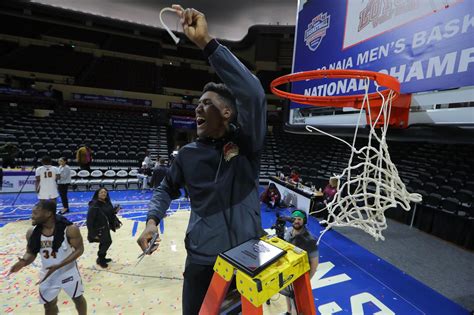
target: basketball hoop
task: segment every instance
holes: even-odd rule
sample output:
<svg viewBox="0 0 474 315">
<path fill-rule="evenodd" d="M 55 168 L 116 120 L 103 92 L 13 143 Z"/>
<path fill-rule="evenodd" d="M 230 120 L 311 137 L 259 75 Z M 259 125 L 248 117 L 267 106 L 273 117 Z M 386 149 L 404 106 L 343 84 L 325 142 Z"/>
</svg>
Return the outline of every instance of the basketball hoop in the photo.
<svg viewBox="0 0 474 315">
<path fill-rule="evenodd" d="M 270 86 L 273 94 L 290 100 L 297 103 L 315 106 L 344 107 L 351 107 L 359 109 L 363 107 L 366 98 L 371 102 L 370 106 L 373 108 L 371 120 L 374 121 L 382 106 L 382 101 L 389 99 L 391 103 L 391 112 L 389 124 L 391 127 L 404 128 L 408 127 L 408 118 L 410 103 L 404 95 L 401 102 L 394 102 L 400 95 L 400 84 L 398 80 L 391 76 L 381 73 L 369 71 L 335 69 L 337 70 L 317 70 L 295 73 L 282 76 L 272 81 Z M 377 87 L 383 87 L 387 89 L 370 93 L 351 95 L 333 96 L 313 96 L 297 94 L 277 89 L 277 86 L 288 83 L 316 79 L 349 79 L 370 80 L 375 82 Z M 379 120 L 375 127 L 383 126 L 384 122 Z M 367 124 L 369 124 L 369 113 L 366 111 Z"/>
<path fill-rule="evenodd" d="M 316 131 L 336 139 L 349 146 L 351 153 L 348 165 L 341 174 L 335 176 L 338 180 L 337 192 L 332 201 L 328 202 L 325 208 L 310 213 L 316 213 L 328 209 L 328 218 L 320 223 L 327 223 L 326 227 L 319 237 L 318 244 L 325 232 L 336 226 L 348 226 L 361 229 L 373 236 L 376 240 L 380 239 L 384 240 L 382 233 L 387 227 L 384 211 L 398 205 L 406 211 L 410 211 L 410 202 L 421 202 L 422 198 L 419 194 L 407 192 L 405 184 L 401 180 L 395 165 L 390 158 L 386 137 L 388 127 L 393 125 L 399 127 L 407 125 L 409 108 L 409 103 L 402 106 L 395 106 L 394 100 L 399 96 L 400 84 L 395 78 L 384 74 L 368 71 L 346 70 L 317 70 L 286 75 L 276 79 L 271 84 L 272 93 L 299 103 L 315 106 L 348 107 L 354 107 L 360 109 L 352 144 L 312 126 L 305 126 L 310 133 Z M 337 96 L 312 96 L 300 95 L 279 90 L 275 87 L 285 83 L 314 79 L 325 79 L 323 78 L 342 79 L 363 79 L 365 94 Z M 366 146 L 359 149 L 355 147 L 358 130 L 363 110 L 366 114 L 367 124 L 370 128 Z M 376 92 L 369 93 L 370 81 L 374 81 L 376 85 Z M 381 87 L 387 88 L 380 92 Z"/>
</svg>

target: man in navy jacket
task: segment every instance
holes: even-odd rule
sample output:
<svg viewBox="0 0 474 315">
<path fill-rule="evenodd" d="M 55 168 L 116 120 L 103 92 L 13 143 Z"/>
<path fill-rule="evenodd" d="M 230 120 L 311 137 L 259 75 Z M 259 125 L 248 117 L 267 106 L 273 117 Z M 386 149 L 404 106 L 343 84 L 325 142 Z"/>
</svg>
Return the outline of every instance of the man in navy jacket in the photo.
<svg viewBox="0 0 474 315">
<path fill-rule="evenodd" d="M 180 18 L 186 36 L 203 50 L 209 61 L 224 84 L 209 83 L 205 86 L 196 111 L 198 140 L 181 148 L 166 177 L 154 192 L 147 218 L 147 225 L 137 242 L 143 250 L 147 247 L 153 233 L 158 232 L 157 225 L 164 217 L 172 199 L 178 198 L 180 194 L 179 188 L 186 187 L 189 193 L 191 205 L 191 213 L 185 237 L 185 245 L 187 252 L 183 289 L 183 314 L 198 314 L 200 308 L 213 274 L 213 265 L 218 254 L 250 239 L 262 236 L 264 232 L 261 226 L 261 222 L 258 189 L 261 153 L 263 149 L 266 130 L 266 105 L 265 94 L 260 82 L 227 48 L 221 45 L 209 35 L 205 16 L 197 10 L 184 8 L 174 5 L 175 9 Z"/>
</svg>

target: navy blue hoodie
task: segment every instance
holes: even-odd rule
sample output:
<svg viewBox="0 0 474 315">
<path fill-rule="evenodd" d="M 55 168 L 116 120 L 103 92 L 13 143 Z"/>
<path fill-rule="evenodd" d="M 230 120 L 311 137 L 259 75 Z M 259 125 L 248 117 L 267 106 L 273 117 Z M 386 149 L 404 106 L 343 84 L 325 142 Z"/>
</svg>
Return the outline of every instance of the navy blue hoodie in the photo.
<svg viewBox="0 0 474 315">
<path fill-rule="evenodd" d="M 180 196 L 179 188 L 186 186 L 189 193 L 191 205 L 191 214 L 186 233 L 185 242 L 189 262 L 198 264 L 213 265 L 218 254 L 252 238 L 262 236 L 264 232 L 261 226 L 260 208 L 258 190 L 261 153 L 263 149 L 266 130 L 266 101 L 264 91 L 259 80 L 225 47 L 213 40 L 204 48 L 211 64 L 220 78 L 231 90 L 236 99 L 238 128 L 231 130 L 221 139 L 200 139 L 181 148 L 167 176 L 155 190 L 150 205 L 147 220 L 151 218 L 158 222 L 163 219 L 172 200 Z M 228 152 L 235 152 L 238 147 L 238 154 L 232 157 Z"/>
</svg>

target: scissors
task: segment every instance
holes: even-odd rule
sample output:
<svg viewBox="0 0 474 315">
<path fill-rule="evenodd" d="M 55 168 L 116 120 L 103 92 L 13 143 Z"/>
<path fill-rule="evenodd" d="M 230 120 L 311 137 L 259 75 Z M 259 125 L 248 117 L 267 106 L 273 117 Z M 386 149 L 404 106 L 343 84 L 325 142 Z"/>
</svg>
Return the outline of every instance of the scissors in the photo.
<svg viewBox="0 0 474 315">
<path fill-rule="evenodd" d="M 142 254 L 140 254 L 137 258 L 138 260 L 135 266 L 136 266 L 142 261 L 145 256 L 151 253 L 152 249 L 153 248 L 155 243 L 158 238 L 159 234 L 158 233 L 154 233 L 148 247 L 144 250 Z"/>
</svg>

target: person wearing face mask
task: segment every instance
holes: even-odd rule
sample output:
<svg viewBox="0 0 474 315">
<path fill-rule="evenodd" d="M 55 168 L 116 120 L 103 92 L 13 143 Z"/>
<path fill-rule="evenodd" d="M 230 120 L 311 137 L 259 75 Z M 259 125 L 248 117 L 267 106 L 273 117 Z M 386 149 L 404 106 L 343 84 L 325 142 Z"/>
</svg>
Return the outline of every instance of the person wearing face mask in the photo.
<svg viewBox="0 0 474 315">
<path fill-rule="evenodd" d="M 180 188 L 186 187 L 190 197 L 191 212 L 184 243 L 187 253 L 184 274 L 182 305 L 184 314 L 198 314 L 213 274 L 213 268 L 217 255 L 250 239 L 262 236 L 266 233 L 262 230 L 258 189 L 260 162 L 266 130 L 266 104 L 265 93 L 259 80 L 225 47 L 209 35 L 205 15 L 194 9 L 184 9 L 180 6 L 174 5 L 186 35 L 193 42 L 202 50 L 224 84 L 210 83 L 206 84 L 195 111 L 196 115 L 198 139 L 180 149 L 166 177 L 155 190 L 150 205 L 146 227 L 137 241 L 142 250 L 146 249 L 154 233 L 158 232 L 157 226 L 164 217 L 172 199 L 180 197 Z"/>
<path fill-rule="evenodd" d="M 317 242 L 306 226 L 307 222 L 307 215 L 305 211 L 297 209 L 293 211 L 291 216 L 293 220 L 292 225 L 285 233 L 284 240 L 306 251 L 308 255 L 310 266 L 309 277 L 312 278 L 316 271 L 319 259 Z M 292 285 L 290 285 L 280 292 L 281 294 L 286 296 L 287 306 L 287 312 L 283 315 L 297 314 L 294 307 L 294 295 Z"/>
</svg>

